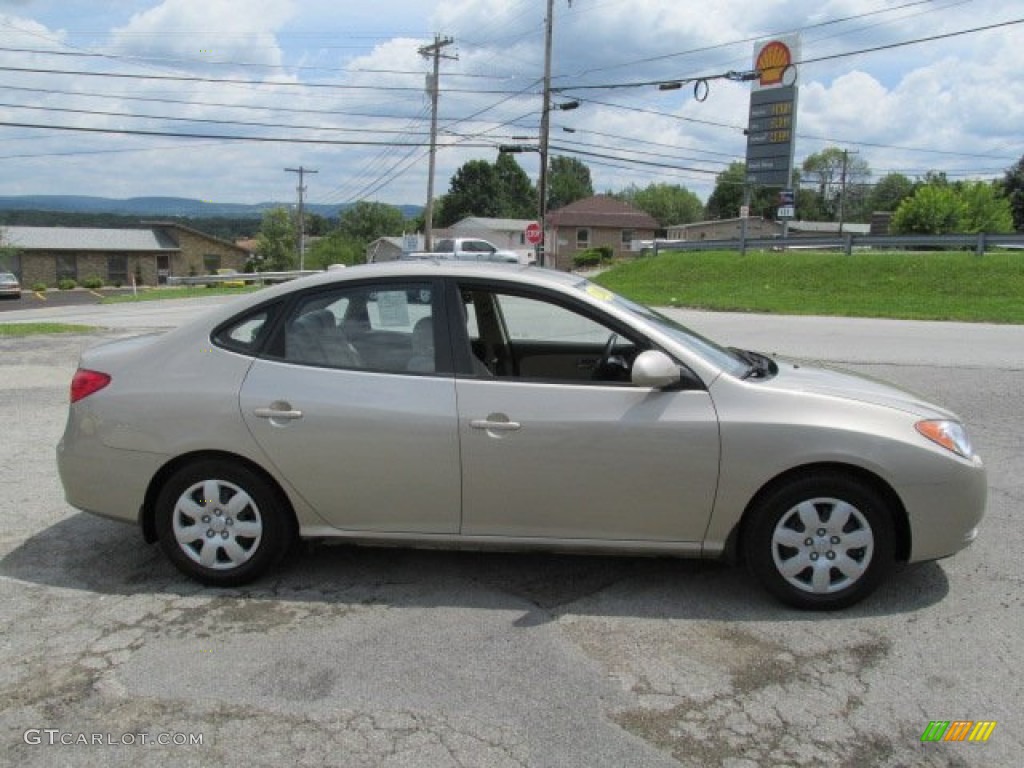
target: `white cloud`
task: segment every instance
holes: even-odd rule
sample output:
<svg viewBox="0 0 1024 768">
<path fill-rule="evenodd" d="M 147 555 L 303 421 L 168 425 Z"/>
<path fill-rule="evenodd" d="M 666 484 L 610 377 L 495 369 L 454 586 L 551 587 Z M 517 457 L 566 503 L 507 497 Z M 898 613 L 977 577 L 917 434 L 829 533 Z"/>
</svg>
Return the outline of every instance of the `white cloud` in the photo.
<svg viewBox="0 0 1024 768">
<path fill-rule="evenodd" d="M 113 47 L 118 51 L 145 56 L 180 56 L 192 59 L 239 60 L 274 65 L 282 63 L 281 51 L 275 36 L 276 30 L 293 16 L 297 8 L 293 0 L 247 0 L 243 5 L 234 0 L 165 0 L 161 4 L 134 14 L 126 25 L 114 29 L 111 36 Z"/>
</svg>

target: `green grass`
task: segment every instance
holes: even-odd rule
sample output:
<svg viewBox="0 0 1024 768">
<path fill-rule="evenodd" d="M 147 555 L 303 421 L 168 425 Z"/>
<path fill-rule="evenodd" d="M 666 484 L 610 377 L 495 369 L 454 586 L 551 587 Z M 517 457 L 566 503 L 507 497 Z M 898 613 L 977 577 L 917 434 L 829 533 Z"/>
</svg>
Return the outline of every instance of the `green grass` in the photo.
<svg viewBox="0 0 1024 768">
<path fill-rule="evenodd" d="M 40 322 L 38 323 L 0 323 L 0 337 L 18 337 L 43 334 L 82 333 L 91 333 L 99 330 L 93 326 L 70 324 Z"/>
<path fill-rule="evenodd" d="M 105 304 L 126 303 L 172 299 L 193 298 L 217 295 L 238 295 L 254 292 L 262 286 L 227 287 L 217 286 L 208 288 L 203 286 L 176 286 L 172 287 L 148 288 L 140 289 L 136 295 L 126 294 L 105 297 L 100 303 Z"/>
<path fill-rule="evenodd" d="M 967 253 L 931 252 L 894 253 L 856 252 L 850 256 L 830 253 L 790 252 L 749 252 L 745 257 L 736 252 L 675 252 L 623 264 L 599 275 L 594 282 L 645 304 L 729 311 L 961 321 L 1024 324 L 1024 252 L 993 252 L 980 257 Z"/>
</svg>

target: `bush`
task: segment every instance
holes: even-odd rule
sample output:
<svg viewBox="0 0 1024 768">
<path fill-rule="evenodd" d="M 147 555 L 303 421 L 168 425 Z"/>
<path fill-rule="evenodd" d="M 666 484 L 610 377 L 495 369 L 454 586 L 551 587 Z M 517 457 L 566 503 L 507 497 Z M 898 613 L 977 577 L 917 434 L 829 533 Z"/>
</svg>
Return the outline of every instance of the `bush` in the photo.
<svg viewBox="0 0 1024 768">
<path fill-rule="evenodd" d="M 32 292 L 45 292 L 48 287 L 46 283 L 42 282 L 35 282 L 31 287 Z"/>
<path fill-rule="evenodd" d="M 573 258 L 574 267 L 579 268 L 596 266 L 602 263 L 611 261 L 614 253 L 612 248 L 608 246 L 600 246 L 602 247 L 591 248 L 576 254 Z"/>
<path fill-rule="evenodd" d="M 103 286 L 103 279 L 97 276 L 91 276 L 84 279 L 81 284 L 84 288 L 92 290 L 100 288 Z"/>
<path fill-rule="evenodd" d="M 59 281 L 58 284 L 58 288 L 61 290 L 69 290 L 74 289 L 77 285 L 76 281 L 72 279 L 67 278 Z"/>
</svg>

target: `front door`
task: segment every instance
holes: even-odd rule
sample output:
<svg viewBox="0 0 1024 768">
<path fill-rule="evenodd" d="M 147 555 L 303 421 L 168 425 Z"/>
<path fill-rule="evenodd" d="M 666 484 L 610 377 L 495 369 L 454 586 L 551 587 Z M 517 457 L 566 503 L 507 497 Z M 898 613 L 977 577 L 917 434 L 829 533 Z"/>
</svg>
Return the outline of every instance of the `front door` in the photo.
<svg viewBox="0 0 1024 768">
<path fill-rule="evenodd" d="M 467 286 L 460 292 L 465 302 L 469 343 L 481 365 L 478 375 L 457 380 L 463 475 L 463 535 L 634 542 L 701 542 L 711 513 L 718 476 L 719 436 L 716 411 L 706 390 L 660 391 L 633 387 L 628 381 L 629 365 L 648 343 L 629 331 L 542 295 L 511 294 L 495 289 Z"/>
</svg>

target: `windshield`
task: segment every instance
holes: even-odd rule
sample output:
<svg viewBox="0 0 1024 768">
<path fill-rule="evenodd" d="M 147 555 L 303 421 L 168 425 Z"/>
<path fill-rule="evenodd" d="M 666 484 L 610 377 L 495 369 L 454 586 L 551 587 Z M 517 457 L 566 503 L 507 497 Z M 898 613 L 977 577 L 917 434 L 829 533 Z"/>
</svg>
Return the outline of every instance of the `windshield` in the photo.
<svg viewBox="0 0 1024 768">
<path fill-rule="evenodd" d="M 675 341 L 713 365 L 733 375 L 740 375 L 750 367 L 740 356 L 693 331 L 669 317 L 655 310 L 627 299 L 588 281 L 583 281 L 575 286 L 590 295 L 606 301 L 614 306 L 642 319 L 670 337 Z"/>
</svg>

